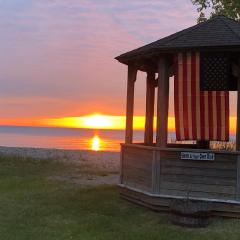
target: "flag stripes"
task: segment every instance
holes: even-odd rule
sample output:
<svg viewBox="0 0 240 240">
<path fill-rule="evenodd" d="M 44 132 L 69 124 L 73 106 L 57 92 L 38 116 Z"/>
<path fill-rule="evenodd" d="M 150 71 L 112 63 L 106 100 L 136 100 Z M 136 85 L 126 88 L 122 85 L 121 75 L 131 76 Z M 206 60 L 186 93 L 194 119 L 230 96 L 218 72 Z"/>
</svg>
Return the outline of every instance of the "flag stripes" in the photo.
<svg viewBox="0 0 240 240">
<path fill-rule="evenodd" d="M 174 80 L 174 98 L 175 114 L 176 136 L 177 140 L 204 140 L 229 141 L 229 91 L 200 91 L 200 53 L 187 52 L 189 53 L 179 53 L 176 58 L 176 72 Z"/>
</svg>

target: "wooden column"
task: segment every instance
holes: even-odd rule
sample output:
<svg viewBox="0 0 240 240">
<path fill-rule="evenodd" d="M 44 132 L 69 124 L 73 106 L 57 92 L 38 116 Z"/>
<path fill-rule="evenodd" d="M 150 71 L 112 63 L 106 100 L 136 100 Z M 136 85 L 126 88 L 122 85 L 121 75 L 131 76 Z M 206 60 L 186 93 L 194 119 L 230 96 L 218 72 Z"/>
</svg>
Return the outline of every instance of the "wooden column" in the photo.
<svg viewBox="0 0 240 240">
<path fill-rule="evenodd" d="M 154 106 L 155 88 L 155 72 L 153 71 L 148 71 L 147 74 L 146 96 L 146 113 L 145 128 L 144 143 L 147 145 L 152 145 L 153 143 L 153 129 L 154 111 Z"/>
<path fill-rule="evenodd" d="M 159 147 L 165 147 L 167 146 L 168 126 L 168 115 L 169 95 L 169 82 L 168 67 L 166 58 L 164 56 L 159 58 L 158 65 L 158 90 L 157 111 L 157 126 L 156 145 Z"/>
<path fill-rule="evenodd" d="M 239 58 L 238 65 L 238 75 L 237 92 L 237 118 L 236 135 L 236 151 L 240 151 L 240 60 Z"/>
<path fill-rule="evenodd" d="M 125 143 L 130 144 L 132 143 L 133 135 L 133 121 L 134 103 L 134 87 L 136 79 L 137 71 L 136 67 L 132 65 L 129 65 L 128 68 L 128 72 L 127 91 L 127 97 L 126 116 L 126 128 Z"/>
<path fill-rule="evenodd" d="M 238 61 L 237 72 L 238 76 L 237 89 L 237 114 L 236 131 L 236 151 L 240 151 L 240 57 Z M 236 200 L 240 201 L 240 155 L 237 155 L 237 173 L 236 190 Z"/>
<path fill-rule="evenodd" d="M 238 74 L 237 91 L 237 117 L 236 134 L 236 151 L 240 151 L 240 58 L 238 61 Z M 240 198 L 240 155 L 238 155 L 237 160 L 237 175 L 236 192 L 236 199 L 239 200 Z"/>
<path fill-rule="evenodd" d="M 160 194 L 161 188 L 161 174 L 160 176 L 161 170 L 160 153 L 160 151 L 158 150 L 154 150 L 153 153 L 152 171 L 152 193 L 159 194 Z"/>
</svg>

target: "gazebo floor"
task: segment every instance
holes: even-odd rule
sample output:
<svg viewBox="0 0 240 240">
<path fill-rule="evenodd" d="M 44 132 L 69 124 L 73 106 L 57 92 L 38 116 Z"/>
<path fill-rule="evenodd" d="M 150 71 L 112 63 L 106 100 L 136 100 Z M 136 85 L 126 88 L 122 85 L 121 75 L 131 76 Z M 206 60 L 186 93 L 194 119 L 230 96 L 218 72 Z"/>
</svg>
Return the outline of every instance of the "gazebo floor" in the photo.
<svg viewBox="0 0 240 240">
<path fill-rule="evenodd" d="M 119 191 L 121 198 L 128 201 L 142 206 L 157 212 L 169 212 L 169 206 L 172 200 L 176 199 L 180 199 L 183 197 L 175 196 L 169 196 L 157 194 L 152 194 L 131 189 L 131 188 L 123 186 L 124 185 L 119 184 Z M 236 218 L 240 218 L 240 202 L 236 201 L 228 200 L 222 200 L 224 201 L 213 199 L 209 199 L 189 198 L 193 201 L 203 201 L 209 203 L 210 208 L 211 216 L 218 216 Z"/>
</svg>

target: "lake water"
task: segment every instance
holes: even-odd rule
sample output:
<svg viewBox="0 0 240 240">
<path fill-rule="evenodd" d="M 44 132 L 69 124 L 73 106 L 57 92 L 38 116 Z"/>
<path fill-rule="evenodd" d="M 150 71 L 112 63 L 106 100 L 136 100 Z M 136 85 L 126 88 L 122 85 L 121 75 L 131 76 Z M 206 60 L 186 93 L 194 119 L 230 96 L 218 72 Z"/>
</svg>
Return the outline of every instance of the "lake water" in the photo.
<svg viewBox="0 0 240 240">
<path fill-rule="evenodd" d="M 124 142 L 125 135 L 125 131 L 121 130 L 102 130 L 82 129 L 60 128 L 32 127 L 6 126 L 0 126 L 0 146 L 17 147 L 26 147 L 49 148 L 72 149 L 86 150 L 107 151 L 120 151 L 120 143 Z M 134 142 L 143 142 L 144 131 L 134 131 Z M 170 132 L 168 136 L 170 140 L 175 138 L 175 133 Z M 231 139 L 235 138 L 231 135 Z"/>
<path fill-rule="evenodd" d="M 124 142 L 125 132 L 122 130 L 101 130 L 83 129 L 61 128 L 34 127 L 6 126 L 0 126 L 0 146 L 17 147 L 26 147 L 49 148 L 72 149 L 77 149 L 107 151 L 120 151 L 120 143 Z M 143 142 L 143 131 L 135 131 L 134 137 L 135 141 Z"/>
</svg>

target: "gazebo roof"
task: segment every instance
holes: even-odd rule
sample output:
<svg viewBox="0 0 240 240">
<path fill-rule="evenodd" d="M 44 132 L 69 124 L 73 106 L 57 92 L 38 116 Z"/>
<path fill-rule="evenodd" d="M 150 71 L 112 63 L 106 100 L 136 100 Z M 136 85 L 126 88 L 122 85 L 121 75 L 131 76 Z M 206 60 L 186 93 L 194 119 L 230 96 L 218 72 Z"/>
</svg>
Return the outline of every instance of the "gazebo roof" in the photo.
<svg viewBox="0 0 240 240">
<path fill-rule="evenodd" d="M 172 53 L 180 50 L 197 49 L 236 49 L 240 50 L 240 23 L 230 18 L 223 16 L 217 16 L 203 23 L 200 23 L 196 25 L 171 35 L 163 38 L 144 46 L 128 52 L 115 58 L 122 63 L 128 64 L 128 63 L 137 59 L 142 58 L 148 57 L 153 55 L 165 52 L 166 53 Z"/>
</svg>

